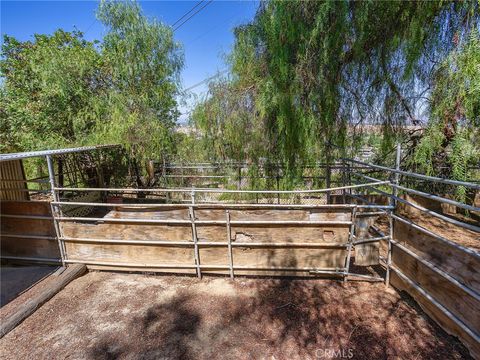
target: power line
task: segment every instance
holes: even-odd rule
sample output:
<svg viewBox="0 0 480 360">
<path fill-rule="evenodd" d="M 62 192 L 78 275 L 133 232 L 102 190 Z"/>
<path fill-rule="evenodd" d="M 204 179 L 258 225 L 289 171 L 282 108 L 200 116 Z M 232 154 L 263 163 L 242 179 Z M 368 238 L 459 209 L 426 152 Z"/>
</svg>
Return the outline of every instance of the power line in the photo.
<svg viewBox="0 0 480 360">
<path fill-rule="evenodd" d="M 192 8 L 178 19 L 172 24 L 172 28 L 173 27 L 179 22 L 186 16 L 189 14 L 205 0 L 200 0 L 202 1 L 197 2 Z"/>
<path fill-rule="evenodd" d="M 227 69 L 225 69 L 214 75 L 203 80 L 191 86 L 184 90 L 184 92 L 187 92 L 207 82 L 224 74 L 228 72 L 229 70 Z"/>
<path fill-rule="evenodd" d="M 95 23 L 97 20 L 96 18 L 95 18 L 84 33 L 82 34 L 85 35 L 86 35 Z"/>
<path fill-rule="evenodd" d="M 230 17 L 226 20 L 224 22 L 218 23 L 214 26 L 212 27 L 208 30 L 196 37 L 193 40 L 186 42 L 185 46 L 186 45 L 190 45 L 206 35 L 207 34 L 225 24 L 229 22 L 237 16 L 237 14 L 234 14 L 234 15 Z"/>
<path fill-rule="evenodd" d="M 177 26 L 173 28 L 174 33 L 177 30 L 189 20 L 198 13 L 211 3 L 214 0 L 211 0 L 209 1 L 195 12 L 187 18 Z"/>
</svg>

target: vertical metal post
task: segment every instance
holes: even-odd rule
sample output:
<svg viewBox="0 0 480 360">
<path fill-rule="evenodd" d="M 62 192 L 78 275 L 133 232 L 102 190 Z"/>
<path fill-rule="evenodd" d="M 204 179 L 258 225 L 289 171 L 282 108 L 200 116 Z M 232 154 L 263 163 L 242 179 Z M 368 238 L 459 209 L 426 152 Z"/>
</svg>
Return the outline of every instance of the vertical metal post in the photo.
<svg viewBox="0 0 480 360">
<path fill-rule="evenodd" d="M 238 166 L 238 179 L 237 190 L 240 190 L 241 188 L 241 168 L 242 170 L 240 163 Z"/>
<path fill-rule="evenodd" d="M 279 170 L 277 166 L 276 182 L 277 191 L 281 190 L 279 188 Z M 277 204 L 280 204 L 280 193 L 277 193 Z"/>
<path fill-rule="evenodd" d="M 181 177 L 182 187 L 185 187 L 185 182 L 184 171 L 184 167 L 182 163 L 181 165 Z"/>
<path fill-rule="evenodd" d="M 390 272 L 392 257 L 392 242 L 391 242 L 393 238 L 393 219 L 392 215 L 393 209 L 390 209 L 388 213 L 389 213 L 389 235 L 387 241 L 388 241 L 387 246 L 387 255 L 386 266 L 385 285 L 388 287 L 390 283 Z"/>
<path fill-rule="evenodd" d="M 329 158 L 328 158 L 326 166 L 326 187 L 328 190 L 331 186 L 331 171 L 330 162 Z M 330 204 L 331 202 L 331 192 L 329 191 L 326 192 L 327 204 Z"/>
<path fill-rule="evenodd" d="M 162 174 L 163 179 L 165 188 L 168 188 L 169 185 L 168 182 L 167 174 L 166 163 L 165 157 L 163 157 Z M 165 195 L 166 197 L 166 203 L 169 203 L 170 199 L 170 193 L 167 191 Z"/>
<path fill-rule="evenodd" d="M 233 254 L 232 247 L 230 218 L 230 214 L 229 210 L 226 210 L 226 220 L 227 234 L 228 252 L 229 264 L 230 274 L 230 278 L 233 279 L 234 278 L 233 259 Z"/>
<path fill-rule="evenodd" d="M 192 188 L 191 193 L 191 203 L 194 204 L 195 204 L 195 190 L 196 189 Z"/>
<path fill-rule="evenodd" d="M 345 160 L 342 160 L 342 169 L 341 167 L 342 175 L 342 186 L 345 187 L 347 186 L 346 182 L 346 165 Z M 346 189 L 343 189 L 342 192 L 342 203 L 345 204 L 346 204 Z"/>
<path fill-rule="evenodd" d="M 350 232 L 348 241 L 347 254 L 345 266 L 344 282 L 347 282 L 347 279 L 349 271 L 351 255 L 353 244 L 355 228 L 356 216 L 357 210 L 357 206 L 355 205 L 352 209 L 351 221 L 352 221 L 350 228 Z"/>
<path fill-rule="evenodd" d="M 400 144 L 397 144 L 396 155 L 396 161 L 395 168 L 397 171 L 400 170 L 401 154 L 402 153 Z M 400 174 L 399 173 L 395 173 L 394 176 L 394 184 L 397 185 L 399 184 L 400 176 Z M 395 187 L 393 187 L 392 192 L 393 196 L 396 197 L 397 197 L 398 193 L 398 189 Z M 396 201 L 393 197 L 393 203 L 395 206 L 396 202 Z"/>
<path fill-rule="evenodd" d="M 392 196 L 390 200 L 390 205 L 395 207 L 389 211 L 389 228 L 390 226 L 389 233 L 388 241 L 387 258 L 387 265 L 385 281 L 386 286 L 388 287 L 390 283 L 390 271 L 392 259 L 392 245 L 391 241 L 393 240 L 394 234 L 394 224 L 393 220 L 392 215 L 395 209 L 397 203 L 396 198 L 398 195 L 398 191 L 397 187 L 393 186 L 392 189 Z M 401 153 L 401 146 L 398 142 L 396 150 L 396 158 L 395 169 L 400 171 Z M 394 173 L 394 185 L 398 185 L 400 177 L 398 173 Z"/>
<path fill-rule="evenodd" d="M 196 228 L 195 219 L 195 215 L 194 211 L 193 206 L 189 206 L 189 214 L 191 222 L 192 230 L 192 236 L 194 244 L 194 254 L 195 262 L 197 273 L 198 279 L 202 277 L 200 265 L 200 258 L 198 244 L 197 232 Z"/>
<path fill-rule="evenodd" d="M 352 171 L 350 163 L 348 163 L 347 166 L 347 183 L 349 186 L 352 185 L 351 173 Z M 348 194 L 352 195 L 352 189 L 348 189 Z"/>
<path fill-rule="evenodd" d="M 58 217 L 61 216 L 61 211 L 58 205 L 51 204 L 51 209 L 53 217 L 53 221 L 56 234 L 62 262 L 62 266 L 65 266 L 65 253 L 64 244 L 61 239 L 62 235 L 61 234 L 61 230 L 58 221 Z M 47 167 L 48 167 L 49 179 L 53 201 L 57 203 L 60 199 L 58 194 L 55 189 L 56 185 L 55 176 L 55 172 L 53 163 L 52 159 L 50 155 L 46 155 Z"/>
</svg>

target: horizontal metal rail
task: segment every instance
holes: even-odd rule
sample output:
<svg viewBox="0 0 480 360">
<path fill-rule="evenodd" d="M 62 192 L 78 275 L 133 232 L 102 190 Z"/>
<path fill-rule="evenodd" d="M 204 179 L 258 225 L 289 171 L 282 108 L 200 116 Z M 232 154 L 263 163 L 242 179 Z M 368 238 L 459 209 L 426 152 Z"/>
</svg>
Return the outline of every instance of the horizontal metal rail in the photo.
<svg viewBox="0 0 480 360">
<path fill-rule="evenodd" d="M 52 216 L 34 215 L 20 215 L 2 214 L 0 212 L 0 216 L 4 218 L 16 218 L 21 219 L 40 220 L 53 220 L 53 218 Z"/>
<path fill-rule="evenodd" d="M 352 174 L 356 176 L 358 176 L 370 181 L 374 181 L 379 182 L 383 180 L 379 179 L 369 176 L 365 175 L 365 174 L 354 171 L 351 171 Z"/>
<path fill-rule="evenodd" d="M 194 204 L 188 203 L 122 203 L 119 204 L 115 203 L 98 203 L 76 202 L 68 202 L 64 201 L 56 202 L 52 202 L 53 205 L 59 205 L 90 206 L 124 208 L 188 208 L 193 207 L 197 209 L 233 209 L 237 208 L 244 209 L 307 209 L 315 208 L 322 209 L 350 209 L 356 206 L 352 204 L 272 204 L 239 204 L 217 203 L 208 204 L 204 203 L 198 203 Z"/>
<path fill-rule="evenodd" d="M 410 193 L 432 200 L 448 204 L 465 209 L 466 210 L 479 212 L 480 208 L 478 207 L 473 206 L 461 203 L 456 201 L 431 194 L 416 190 L 408 188 L 403 186 L 392 184 L 392 186 L 404 191 Z"/>
<path fill-rule="evenodd" d="M 36 262 L 49 263 L 62 265 L 62 261 L 60 259 L 52 258 L 31 257 L 14 256 L 2 255 L 1 254 L 0 259 L 11 260 L 25 261 L 32 262 Z"/>
<path fill-rule="evenodd" d="M 365 217 L 374 216 L 383 215 L 386 213 L 382 211 L 378 211 L 376 212 L 359 212 L 357 213 L 357 217 Z"/>
<path fill-rule="evenodd" d="M 176 241 L 154 240 L 106 239 L 90 238 L 61 237 L 60 240 L 68 242 L 109 244 L 128 245 L 144 245 L 173 246 L 181 246 L 192 247 L 195 245 L 193 241 Z M 305 242 L 299 243 L 281 242 L 275 243 L 253 242 L 239 242 L 231 241 L 231 247 L 257 247 L 262 248 L 266 247 L 293 248 L 343 248 L 347 247 L 347 243 L 315 243 Z M 197 246 L 214 247 L 228 247 L 228 242 L 197 241 Z"/>
<path fill-rule="evenodd" d="M 152 189 L 124 188 L 77 188 L 55 187 L 54 190 L 59 191 L 90 191 L 113 192 L 131 192 L 135 193 L 140 192 L 140 193 L 153 192 L 178 192 L 182 193 L 185 192 L 192 193 L 190 192 L 201 193 L 233 193 L 256 194 L 291 194 L 318 193 L 331 192 L 331 191 L 348 189 L 359 188 L 371 185 L 391 184 L 389 181 L 383 181 L 379 182 L 374 182 L 370 183 L 322 189 L 304 190 L 236 190 L 220 189 L 198 188 Z"/>
<path fill-rule="evenodd" d="M 480 232 L 480 227 L 467 223 L 451 218 L 433 211 L 416 204 L 410 202 L 406 200 L 383 191 L 370 186 L 368 188 L 383 195 L 394 199 L 398 202 L 408 205 L 434 217 L 438 218 L 442 220 L 464 228 L 476 232 Z"/>
<path fill-rule="evenodd" d="M 423 212 L 427 214 L 442 220 L 461 227 L 475 232 L 480 232 L 480 227 L 467 223 L 454 219 L 444 215 L 438 213 L 423 207 L 417 204 L 412 203 L 400 198 L 395 198 L 397 201 L 405 204 Z"/>
<path fill-rule="evenodd" d="M 391 215 L 394 219 L 409 225 L 415 229 L 420 231 L 441 241 L 453 247 L 460 251 L 467 253 L 479 259 L 480 259 L 480 252 L 477 252 L 472 249 L 463 246 L 457 243 L 443 237 L 409 220 L 394 214 Z"/>
<path fill-rule="evenodd" d="M 243 266 L 233 266 L 233 270 L 242 271 L 275 271 L 298 272 L 308 272 L 311 274 L 325 275 L 342 276 L 351 276 L 373 281 L 384 281 L 384 279 L 363 274 L 359 274 L 345 271 L 342 269 L 324 268 L 326 269 L 308 268 L 278 267 L 265 267 Z M 148 268 L 171 269 L 197 269 L 196 265 L 161 264 L 145 264 L 143 263 L 139 264 L 114 262 L 94 261 L 87 261 L 72 259 L 67 259 L 65 263 L 79 263 L 87 265 L 98 266 L 118 267 L 135 268 Z M 228 265 L 200 265 L 200 268 L 206 270 L 229 270 L 232 268 Z"/>
<path fill-rule="evenodd" d="M 431 295 L 425 290 L 418 285 L 412 280 L 405 275 L 399 268 L 394 265 L 390 265 L 391 269 L 404 281 L 408 284 L 407 285 L 412 287 L 416 290 L 429 301 L 438 308 L 438 310 L 446 316 L 451 320 L 471 337 L 477 342 L 480 343 L 480 336 L 473 331 L 452 313 L 440 303 Z"/>
<path fill-rule="evenodd" d="M 191 224 L 190 220 L 157 219 L 143 219 L 121 218 L 107 218 L 85 217 L 67 217 L 62 216 L 54 218 L 57 220 L 62 221 L 96 222 L 115 223 L 127 223 L 150 224 L 180 225 Z M 352 221 L 315 221 L 297 220 L 267 221 L 259 221 L 237 220 L 235 221 L 230 221 L 230 224 L 235 225 L 294 225 L 317 226 L 332 225 L 330 226 L 341 225 L 350 225 Z M 196 220 L 194 224 L 201 225 L 225 225 L 227 224 L 226 220 Z"/>
<path fill-rule="evenodd" d="M 436 177 L 400 170 L 389 168 L 384 166 L 376 165 L 356 160 L 347 158 L 343 160 L 363 165 L 368 167 L 385 171 L 402 175 L 416 178 L 424 180 L 452 185 L 468 187 L 473 189 L 480 190 L 480 185 L 468 182 L 454 180 Z"/>
<path fill-rule="evenodd" d="M 344 276 L 348 276 L 351 281 L 350 277 L 357 277 L 365 280 L 382 282 L 385 280 L 384 279 L 380 277 L 370 276 L 372 275 L 359 274 L 350 272 L 342 271 L 344 272 L 339 272 L 335 273 L 335 275 Z M 312 271 L 309 273 L 318 274 L 323 274 L 324 272 L 320 270 L 316 271 Z"/>
<path fill-rule="evenodd" d="M 0 154 L 0 161 L 7 161 L 12 160 L 21 159 L 51 155 L 60 155 L 70 153 L 91 151 L 100 149 L 117 147 L 120 145 L 114 145 L 109 144 L 105 145 L 87 146 L 82 147 L 70 148 L 50 150 L 36 151 L 16 153 Z"/>
<path fill-rule="evenodd" d="M 35 239 L 46 240 L 57 240 L 57 238 L 52 236 L 34 235 L 25 235 L 17 234 L 1 233 L 0 235 L 0 239 L 1 237 L 16 238 Z"/>
<path fill-rule="evenodd" d="M 376 242 L 378 242 L 382 240 L 387 240 L 391 237 L 389 236 L 379 236 L 381 237 L 367 238 L 359 239 L 358 240 L 353 242 L 353 245 L 357 245 L 369 243 Z M 354 239 L 357 239 L 355 236 L 354 235 Z"/>
<path fill-rule="evenodd" d="M 52 201 L 52 205 L 60 205 L 83 206 L 92 207 L 96 206 L 101 207 L 124 208 L 143 208 L 147 209 L 154 208 L 183 208 L 187 209 L 193 207 L 196 209 L 350 209 L 354 207 L 365 209 L 389 209 L 393 207 L 386 205 L 366 205 L 344 204 L 263 204 L 239 204 L 217 203 L 208 204 L 206 203 L 197 203 L 195 204 L 187 203 L 122 203 L 118 204 L 114 203 L 96 203 L 84 202 Z"/>
<path fill-rule="evenodd" d="M 157 163 L 157 167 L 161 169 L 201 169 L 199 170 L 207 169 L 211 169 L 232 168 L 236 169 L 241 168 L 248 168 L 256 164 L 248 163 L 221 163 L 217 164 L 213 163 L 205 163 L 183 164 L 169 164 L 164 166 L 161 164 Z M 312 164 L 308 165 L 303 165 L 302 168 L 307 169 L 323 169 L 328 167 L 332 169 L 343 169 L 344 167 L 342 163 L 339 162 L 328 165 L 324 163 Z M 274 164 L 270 165 L 263 165 L 259 166 L 259 169 L 264 169 L 268 168 L 276 170 L 284 168 L 286 166 L 279 164 Z"/>
<path fill-rule="evenodd" d="M 223 179 L 240 179 L 238 178 L 245 179 L 282 179 L 286 176 L 281 175 L 277 176 L 253 176 L 242 174 L 241 176 L 233 174 L 231 175 L 225 174 L 227 175 L 195 175 L 197 174 L 179 175 L 172 174 L 168 175 L 158 175 L 162 178 L 201 178 L 210 179 L 210 178 L 214 179 L 218 178 Z M 323 180 L 327 178 L 324 176 L 301 176 L 300 178 L 303 180 L 312 179 Z"/>
<path fill-rule="evenodd" d="M 131 263 L 113 262 L 76 259 L 66 259 L 65 263 L 79 263 L 89 265 L 136 268 L 151 268 L 174 269 L 195 269 L 199 266 L 201 269 L 212 270 L 230 270 L 230 265 L 194 265 L 172 264 L 138 263 Z M 337 274 L 342 271 L 346 270 L 343 268 L 323 268 L 301 267 L 300 268 L 294 267 L 268 267 L 244 266 L 234 265 L 233 270 L 256 271 L 283 271 L 302 272 L 321 271 L 333 274 Z"/>
<path fill-rule="evenodd" d="M 392 183 L 391 186 L 403 191 L 424 197 L 433 200 L 440 202 L 449 204 L 458 207 L 471 211 L 480 211 L 480 208 L 462 203 L 460 202 L 435 195 L 416 190 Z M 361 174 L 356 172 L 352 172 L 352 174 L 359 176 L 371 181 L 381 181 L 381 180 Z"/>
<path fill-rule="evenodd" d="M 397 241 L 391 240 L 392 244 L 412 257 L 434 272 L 439 275 L 452 284 L 456 286 L 464 291 L 471 296 L 476 300 L 480 302 L 480 294 L 466 286 L 461 283 L 450 275 L 433 264 L 427 261 L 419 256 L 411 250 Z"/>
</svg>

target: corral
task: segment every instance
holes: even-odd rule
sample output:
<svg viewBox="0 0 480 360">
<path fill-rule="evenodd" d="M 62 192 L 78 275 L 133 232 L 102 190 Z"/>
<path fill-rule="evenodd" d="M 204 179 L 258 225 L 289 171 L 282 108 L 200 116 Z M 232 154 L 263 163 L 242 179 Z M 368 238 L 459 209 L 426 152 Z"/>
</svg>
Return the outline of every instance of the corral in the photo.
<svg viewBox="0 0 480 360">
<path fill-rule="evenodd" d="M 51 299 L 40 296 L 58 274 L 50 276 L 2 308 L 2 356 L 13 358 L 35 357 L 112 358 L 225 358 L 326 358 L 336 355 L 358 358 L 464 358 L 480 356 L 480 301 L 478 201 L 479 184 L 430 177 L 401 170 L 399 148 L 395 169 L 351 159 L 342 159 L 336 163 L 317 166 L 323 173 L 325 188 L 315 188 L 319 176 L 308 172 L 306 186 L 297 190 L 283 190 L 278 187 L 274 190 L 248 190 L 249 184 L 242 184 L 242 166 L 233 181 L 235 189 L 217 186 L 213 188 L 185 186 L 185 175 L 168 174 L 164 163 L 158 170 L 163 179 L 180 177 L 183 187 L 118 188 L 101 186 L 103 182 L 64 185 L 64 167 L 57 160 L 62 156 L 103 150 L 93 147 L 2 156 L 2 263 L 53 264 L 67 268 L 63 286 L 84 270 L 76 270 L 85 265 L 91 272 L 73 281 Z M 22 170 L 21 159 L 45 156 L 48 166 L 50 188 L 32 191 Z M 444 196 L 445 191 L 430 193 L 415 184 L 414 180 L 446 187 L 463 187 L 470 190 L 469 202 L 463 203 Z M 20 324 L 16 325 L 40 305 L 31 302 L 40 297 L 45 304 Z M 195 179 L 213 179 L 222 175 L 196 175 Z M 149 275 L 111 273 L 111 271 L 141 272 Z M 40 201 L 32 192 L 47 193 Z M 209 164 L 191 166 L 205 170 Z"/>
</svg>

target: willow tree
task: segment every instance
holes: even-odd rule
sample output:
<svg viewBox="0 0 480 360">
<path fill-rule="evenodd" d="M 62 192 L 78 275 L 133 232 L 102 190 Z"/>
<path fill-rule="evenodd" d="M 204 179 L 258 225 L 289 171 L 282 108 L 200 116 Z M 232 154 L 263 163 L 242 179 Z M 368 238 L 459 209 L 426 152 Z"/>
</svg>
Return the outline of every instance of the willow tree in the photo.
<svg viewBox="0 0 480 360">
<path fill-rule="evenodd" d="M 436 70 L 433 76 L 433 89 L 431 95 L 429 124 L 415 152 L 411 162 L 417 169 L 430 175 L 439 175 L 460 180 L 470 180 L 473 176 L 468 167 L 480 165 L 480 37 L 478 31 L 473 31 L 463 43 L 458 42 L 457 46 L 441 64 Z M 466 189 L 460 186 L 457 190 L 457 194 L 463 201 L 466 194 Z"/>
<path fill-rule="evenodd" d="M 288 173 L 295 176 L 303 163 L 323 158 L 329 162 L 336 155 L 343 155 L 346 149 L 358 144 L 364 125 L 374 125 L 382 128 L 382 148 L 387 152 L 392 149 L 395 140 L 406 137 L 404 125 L 417 125 L 430 118 L 432 93 L 442 63 L 457 46 L 466 40 L 479 21 L 478 2 L 417 1 L 413 2 L 347 1 L 263 1 L 253 21 L 235 29 L 235 46 L 230 57 L 232 68 L 232 86 L 240 96 L 248 96 L 253 104 L 251 121 L 257 121 L 261 124 L 256 126 L 266 139 L 264 152 L 286 164 Z"/>
</svg>

